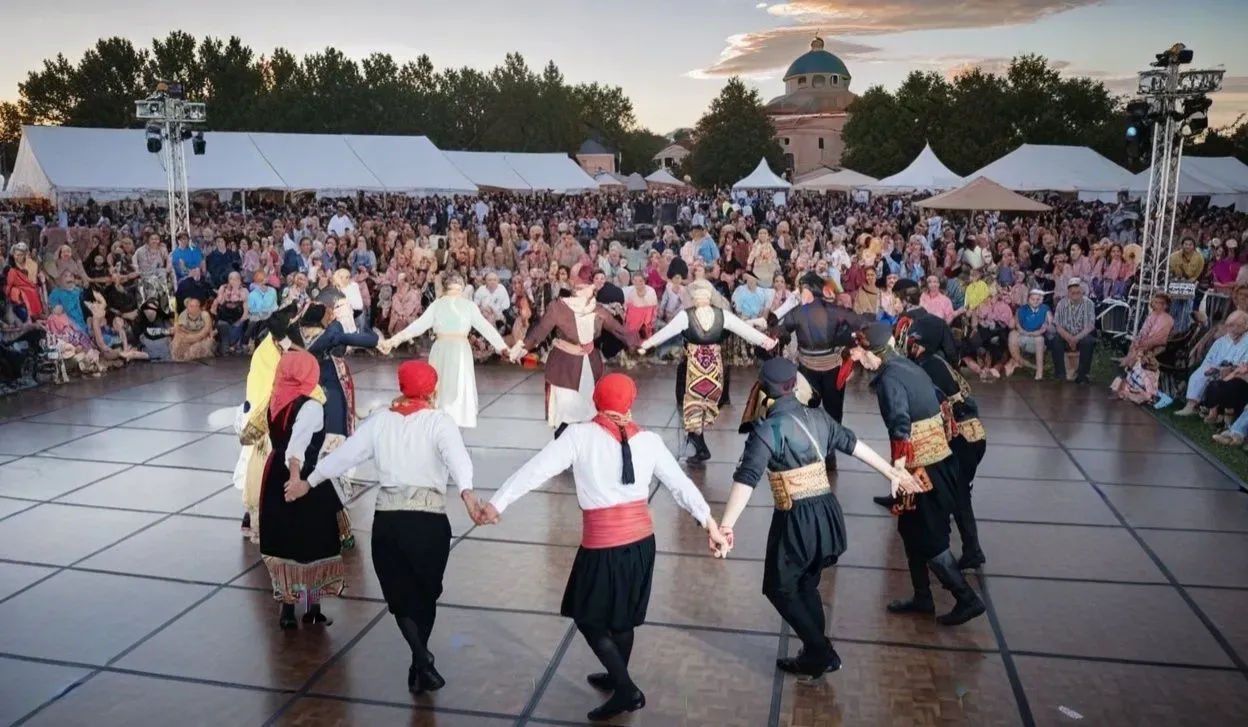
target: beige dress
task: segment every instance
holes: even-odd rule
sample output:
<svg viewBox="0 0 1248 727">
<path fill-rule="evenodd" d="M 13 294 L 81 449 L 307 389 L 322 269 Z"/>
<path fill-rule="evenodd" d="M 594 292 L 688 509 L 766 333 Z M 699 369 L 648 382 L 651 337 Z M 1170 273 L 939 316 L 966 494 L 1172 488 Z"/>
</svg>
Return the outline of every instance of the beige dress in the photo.
<svg viewBox="0 0 1248 727">
<path fill-rule="evenodd" d="M 171 358 L 175 361 L 183 362 L 212 357 L 215 349 L 215 342 L 211 335 L 192 343 L 187 343 L 178 337 L 172 338 L 171 351 Z M 178 315 L 177 325 L 191 333 L 200 333 L 207 327 L 212 327 L 211 316 L 207 313 L 202 311 L 196 318 L 190 318 L 185 310 Z"/>
</svg>

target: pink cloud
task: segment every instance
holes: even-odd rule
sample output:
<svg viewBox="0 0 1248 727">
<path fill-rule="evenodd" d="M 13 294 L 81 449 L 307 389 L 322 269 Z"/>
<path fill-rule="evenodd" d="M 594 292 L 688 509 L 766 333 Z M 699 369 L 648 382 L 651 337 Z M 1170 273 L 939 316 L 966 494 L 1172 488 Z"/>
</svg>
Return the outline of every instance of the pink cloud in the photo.
<svg viewBox="0 0 1248 727">
<path fill-rule="evenodd" d="M 960 0 L 944 3 L 927 0 L 793 0 L 768 6 L 765 11 L 774 16 L 793 18 L 797 24 L 733 36 L 715 63 L 691 74 L 696 77 L 719 77 L 735 75 L 760 75 L 783 68 L 807 48 L 810 38 L 817 32 L 824 36 L 830 52 L 849 57 L 871 53 L 870 47 L 835 39 L 828 36 L 880 35 L 912 31 L 981 28 L 1030 23 L 1051 15 L 1097 4 L 1104 0 Z"/>
</svg>

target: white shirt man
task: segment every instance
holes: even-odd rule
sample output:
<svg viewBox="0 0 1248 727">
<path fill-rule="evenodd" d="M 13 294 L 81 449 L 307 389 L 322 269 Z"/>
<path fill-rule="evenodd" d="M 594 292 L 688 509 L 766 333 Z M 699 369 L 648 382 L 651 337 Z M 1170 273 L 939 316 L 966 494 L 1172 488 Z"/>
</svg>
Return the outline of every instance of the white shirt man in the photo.
<svg viewBox="0 0 1248 727">
<path fill-rule="evenodd" d="M 503 313 L 511 306 L 507 290 L 500 285 L 500 280 L 497 274 L 491 273 L 486 276 L 486 284 L 474 292 L 473 301 L 482 311 L 484 316 L 492 322 L 497 322 L 503 318 Z"/>
<path fill-rule="evenodd" d="M 336 213 L 330 220 L 326 229 L 328 234 L 341 238 L 347 233 L 355 230 L 355 226 L 351 218 L 346 214 L 345 205 L 339 205 Z"/>
</svg>

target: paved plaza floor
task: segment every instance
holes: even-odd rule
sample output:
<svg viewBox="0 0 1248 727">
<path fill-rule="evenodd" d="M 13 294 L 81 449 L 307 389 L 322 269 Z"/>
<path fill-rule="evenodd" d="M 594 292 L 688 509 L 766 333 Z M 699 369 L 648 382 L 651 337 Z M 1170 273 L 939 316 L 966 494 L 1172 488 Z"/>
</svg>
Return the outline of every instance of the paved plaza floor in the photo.
<svg viewBox="0 0 1248 727">
<path fill-rule="evenodd" d="M 432 648 L 449 685 L 434 696 L 413 697 L 404 689 L 408 652 L 383 603 L 371 566 L 367 535 L 348 557 L 349 598 L 325 602 L 333 627 L 282 633 L 257 548 L 239 536 L 240 496 L 229 484 L 239 447 L 228 426 L 244 391 L 245 360 L 138 366 L 97 379 L 0 398 L 0 723 L 46 727 L 316 725 L 480 727 L 579 725 L 601 699 L 583 680 L 597 665 L 570 622 L 557 611 L 579 536 L 580 517 L 568 474 L 553 480 L 509 509 L 498 526 L 474 528 L 457 501 L 449 508 L 455 539 Z M 972 583 L 988 597 L 988 616 L 951 630 L 928 619 L 887 615 L 883 605 L 909 591 L 895 520 L 870 501 L 887 486 L 844 456 L 835 486 L 846 515 L 850 546 L 840 565 L 825 572 L 822 588 L 832 637 L 845 664 L 822 685 L 802 686 L 776 672 L 773 661 L 798 647 L 760 592 L 763 548 L 772 507 L 764 487 L 737 526 L 737 549 L 726 562 L 707 557 L 704 535 L 659 486 L 652 500 L 659 551 L 648 624 L 638 631 L 632 666 L 649 706 L 618 723 L 662 727 L 785 727 L 977 725 L 1220 726 L 1246 723 L 1248 698 L 1248 494 L 1146 414 L 1088 387 L 1015 381 L 975 387 L 991 442 L 974 493 L 988 566 Z M 478 369 L 482 411 L 478 428 L 466 432 L 480 490 L 492 490 L 551 437 L 543 419 L 542 374 L 510 365 Z M 734 376 L 734 401 L 708 439 L 714 461 L 690 472 L 719 516 L 742 444 L 735 430 L 751 373 Z M 636 420 L 663 433 L 676 451 L 682 440 L 670 369 L 640 369 Z M 393 398 L 395 361 L 353 357 L 361 413 Z M 887 452 L 886 436 L 872 396 L 855 381 L 845 422 L 872 446 Z M 938 590 L 938 609 L 952 603 Z"/>
</svg>

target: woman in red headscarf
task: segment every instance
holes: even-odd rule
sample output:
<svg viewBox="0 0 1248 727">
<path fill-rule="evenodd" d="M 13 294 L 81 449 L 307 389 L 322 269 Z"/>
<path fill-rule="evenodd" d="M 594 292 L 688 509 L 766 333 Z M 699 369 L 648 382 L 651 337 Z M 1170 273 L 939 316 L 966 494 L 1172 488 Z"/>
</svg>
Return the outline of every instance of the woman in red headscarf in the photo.
<svg viewBox="0 0 1248 727">
<path fill-rule="evenodd" d="M 445 684 L 428 649 L 450 550 L 451 528 L 446 513 L 445 492 L 452 476 L 471 518 L 478 517 L 478 503 L 472 490 L 473 466 L 452 414 L 434 405 L 439 379 L 437 371 L 427 362 L 412 360 L 399 366 L 398 377 L 401 395 L 388 410 L 377 412 L 364 421 L 342 445 L 319 462 L 307 481 L 313 490 L 326 489 L 325 483 L 373 458 L 381 485 L 369 492 L 375 498 L 371 555 L 383 596 L 413 654 L 408 674 L 408 689 L 414 693 L 436 691 Z"/>
<path fill-rule="evenodd" d="M 260 544 L 261 555 L 272 580 L 274 597 L 282 603 L 278 622 L 282 629 L 296 629 L 295 605 L 302 593 L 308 609 L 303 618 L 304 625 L 333 623 L 321 611 L 319 601 L 324 595 L 339 596 L 346 587 L 338 520 L 341 502 L 333 487 L 310 490 L 303 480 L 314 469 L 325 438 L 324 406 L 311 396 L 318 386 L 320 370 L 316 357 L 304 351 L 293 350 L 280 355 L 268 408 L 268 422 L 271 450 L 265 468 L 259 508 L 261 521 Z"/>
<path fill-rule="evenodd" d="M 475 519 L 480 524 L 494 523 L 512 502 L 571 467 L 583 516 L 583 536 L 562 601 L 561 615 L 572 618 L 607 672 L 588 675 L 590 685 L 613 696 L 587 716 L 592 721 L 604 720 L 645 707 L 645 697 L 627 672 L 635 628 L 644 622 L 649 599 L 655 558 L 653 524 L 648 506 L 650 483 L 655 476 L 669 489 L 678 505 L 687 511 L 709 532 L 712 540 L 726 552 L 727 546 L 703 496 L 685 474 L 659 434 L 643 431 L 631 419 L 630 410 L 637 393 L 633 380 L 624 374 L 614 373 L 603 377 L 594 388 L 593 401 L 598 413 L 590 422 L 573 424 L 508 479 Z"/>
</svg>

